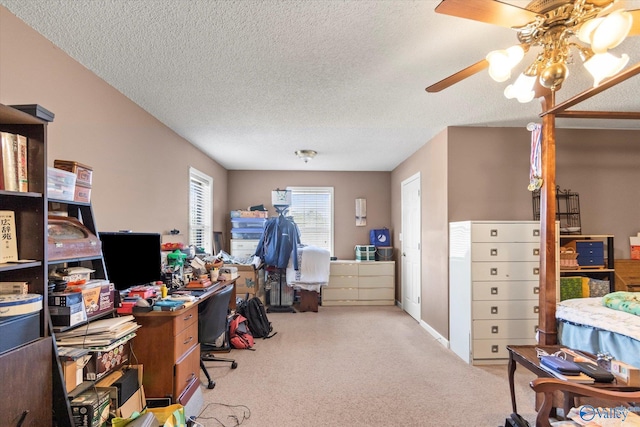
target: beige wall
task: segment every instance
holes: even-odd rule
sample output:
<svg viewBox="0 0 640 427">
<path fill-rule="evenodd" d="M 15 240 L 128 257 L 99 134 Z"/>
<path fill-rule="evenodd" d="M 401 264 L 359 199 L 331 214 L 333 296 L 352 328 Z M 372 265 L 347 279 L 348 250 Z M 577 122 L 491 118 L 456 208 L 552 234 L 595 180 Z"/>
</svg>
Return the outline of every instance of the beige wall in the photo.
<svg viewBox="0 0 640 427">
<path fill-rule="evenodd" d="M 354 246 L 358 244 L 369 245 L 369 230 L 373 228 L 391 228 L 391 184 L 389 172 L 353 172 L 247 171 L 228 171 L 228 205 L 230 210 L 245 209 L 251 206 L 263 204 L 269 211 L 271 215 L 275 215 L 275 210 L 271 204 L 271 191 L 278 188 L 283 189 L 289 186 L 313 186 L 334 188 L 334 255 L 341 259 L 354 259 Z M 367 198 L 367 225 L 363 227 L 355 227 L 355 198 Z M 229 214 L 227 211 L 225 233 L 228 241 L 229 231 Z"/>
<path fill-rule="evenodd" d="M 430 141 L 392 172 L 391 184 L 392 224 L 394 230 L 401 230 L 400 185 L 403 180 L 419 172 L 422 179 L 422 320 L 444 337 L 448 339 L 448 222 L 464 220 L 533 220 L 532 197 L 527 188 L 529 174 L 530 134 L 522 128 L 450 127 Z M 583 234 L 613 234 L 615 238 L 615 258 L 629 258 L 629 237 L 640 231 L 640 188 L 633 183 L 640 182 L 640 132 L 627 130 L 569 129 L 557 129 L 557 185 L 579 193 Z M 396 297 L 400 299 L 401 281 L 399 277 Z"/>
<path fill-rule="evenodd" d="M 188 233 L 188 173 L 190 165 L 214 178 L 214 228 L 223 227 L 223 212 L 227 212 L 227 174 L 226 170 L 59 49 L 2 7 L 0 7 L 0 104 L 40 104 L 55 114 L 55 119 L 48 127 L 48 164 L 52 167 L 54 159 L 73 160 L 92 166 L 94 170 L 92 198 L 98 230 L 113 231 L 123 229 L 148 232 L 165 232 L 174 228 Z"/>
</svg>

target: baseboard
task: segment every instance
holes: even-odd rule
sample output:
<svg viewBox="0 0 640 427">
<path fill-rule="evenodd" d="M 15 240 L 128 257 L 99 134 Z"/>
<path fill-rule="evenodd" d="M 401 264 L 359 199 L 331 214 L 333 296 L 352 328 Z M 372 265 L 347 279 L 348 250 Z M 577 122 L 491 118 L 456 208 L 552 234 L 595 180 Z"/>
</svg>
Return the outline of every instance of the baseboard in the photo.
<svg viewBox="0 0 640 427">
<path fill-rule="evenodd" d="M 430 334 L 442 345 L 446 348 L 449 348 L 449 341 L 443 336 L 434 329 L 432 327 L 422 320 L 419 321 L 420 325 Z"/>
<path fill-rule="evenodd" d="M 422 320 L 420 320 L 419 323 L 421 327 L 422 327 L 430 334 L 441 344 L 446 348 L 448 349 L 449 347 L 449 341 L 443 336 L 434 329 L 432 327 Z M 400 301 L 396 300 L 396 305 L 400 308 L 402 309 L 402 304 Z"/>
</svg>

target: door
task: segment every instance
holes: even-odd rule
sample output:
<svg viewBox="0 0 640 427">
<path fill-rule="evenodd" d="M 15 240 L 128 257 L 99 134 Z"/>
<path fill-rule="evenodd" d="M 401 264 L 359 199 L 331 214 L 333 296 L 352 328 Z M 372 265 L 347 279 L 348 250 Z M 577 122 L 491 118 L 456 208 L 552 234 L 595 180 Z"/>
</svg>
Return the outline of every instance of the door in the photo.
<svg viewBox="0 0 640 427">
<path fill-rule="evenodd" d="M 419 173 L 402 182 L 401 200 L 402 220 L 401 264 L 402 274 L 402 308 L 416 320 L 420 322 L 421 288 L 421 230 L 420 175 Z"/>
</svg>

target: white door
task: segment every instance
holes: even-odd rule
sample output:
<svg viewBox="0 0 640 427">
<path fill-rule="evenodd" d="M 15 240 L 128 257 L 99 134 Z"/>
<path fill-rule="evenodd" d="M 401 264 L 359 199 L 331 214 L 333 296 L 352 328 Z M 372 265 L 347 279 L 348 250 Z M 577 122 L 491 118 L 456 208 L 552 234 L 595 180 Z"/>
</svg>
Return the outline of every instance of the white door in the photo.
<svg viewBox="0 0 640 427">
<path fill-rule="evenodd" d="M 415 319 L 420 321 L 421 287 L 421 232 L 420 175 L 419 173 L 402 182 L 401 202 L 402 228 L 401 260 L 402 276 L 402 308 Z"/>
</svg>

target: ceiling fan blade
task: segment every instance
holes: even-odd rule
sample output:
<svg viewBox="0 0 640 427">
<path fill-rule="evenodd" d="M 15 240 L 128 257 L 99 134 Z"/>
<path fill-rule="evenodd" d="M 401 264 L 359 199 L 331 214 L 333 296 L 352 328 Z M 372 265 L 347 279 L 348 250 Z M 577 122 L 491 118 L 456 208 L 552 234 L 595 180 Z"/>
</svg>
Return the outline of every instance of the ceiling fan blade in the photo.
<svg viewBox="0 0 640 427">
<path fill-rule="evenodd" d="M 631 36 L 635 36 L 640 35 L 640 9 L 636 9 L 634 10 L 629 10 L 628 12 L 632 15 L 633 19 L 633 23 L 631 27 L 630 31 L 628 35 Z"/>
<path fill-rule="evenodd" d="M 426 88 L 426 91 L 431 93 L 438 92 L 451 86 L 468 77 L 481 71 L 489 66 L 488 60 L 484 59 L 480 61 L 430 86 Z"/>
<path fill-rule="evenodd" d="M 523 26 L 535 20 L 536 16 L 539 16 L 535 12 L 495 0 L 444 0 L 435 8 L 435 12 L 444 14 L 473 20 L 501 26 L 509 28 Z"/>
</svg>

